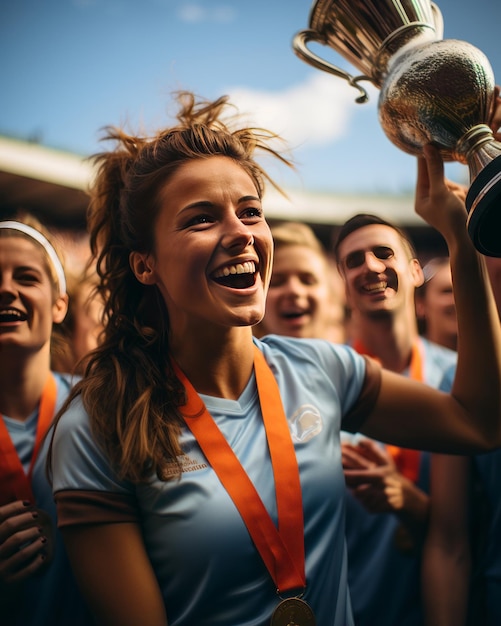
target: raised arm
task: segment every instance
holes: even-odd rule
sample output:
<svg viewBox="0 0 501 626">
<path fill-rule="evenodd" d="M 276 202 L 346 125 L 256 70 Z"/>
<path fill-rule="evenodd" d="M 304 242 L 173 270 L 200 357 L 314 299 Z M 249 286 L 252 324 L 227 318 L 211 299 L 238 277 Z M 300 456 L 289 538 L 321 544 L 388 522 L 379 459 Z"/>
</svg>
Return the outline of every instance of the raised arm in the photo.
<svg viewBox="0 0 501 626">
<path fill-rule="evenodd" d="M 420 158 L 416 198 L 416 211 L 429 223 L 443 234 L 449 249 L 458 323 L 458 362 L 452 392 L 455 398 L 474 415 L 479 416 L 484 409 L 493 419 L 485 419 L 486 435 L 491 431 L 494 438 L 499 441 L 500 422 L 501 340 L 499 319 L 483 257 L 476 252 L 466 229 L 466 214 L 462 198 L 462 190 L 455 187 L 451 191 L 444 179 L 443 164 L 438 151 L 428 146 L 426 152 L 426 160 Z"/>
<path fill-rule="evenodd" d="M 458 322 L 458 362 L 451 396 L 393 374 L 384 370 L 378 403 L 361 431 L 369 436 L 398 445 L 448 453 L 465 453 L 492 449 L 501 446 L 501 340 L 500 325 L 483 257 L 475 250 L 466 228 L 467 215 L 463 199 L 464 192 L 460 186 L 448 183 L 444 177 L 444 168 L 439 151 L 431 146 L 426 146 L 424 157 L 418 160 L 418 176 L 416 192 L 416 212 L 444 236 L 449 249 Z M 402 421 L 402 410 L 406 419 Z"/>
</svg>

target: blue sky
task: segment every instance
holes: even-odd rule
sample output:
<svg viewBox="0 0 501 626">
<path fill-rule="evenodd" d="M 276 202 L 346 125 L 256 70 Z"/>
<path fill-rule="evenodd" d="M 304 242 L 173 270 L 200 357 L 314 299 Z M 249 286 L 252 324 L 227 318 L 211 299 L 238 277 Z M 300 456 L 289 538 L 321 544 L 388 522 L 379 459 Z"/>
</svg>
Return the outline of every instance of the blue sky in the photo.
<svg viewBox="0 0 501 626">
<path fill-rule="evenodd" d="M 355 92 L 340 79 L 310 67 L 293 54 L 290 41 L 296 32 L 308 26 L 310 0 L 6 0 L 0 6 L 0 135 L 39 141 L 43 145 L 88 156 L 100 149 L 100 129 L 109 124 L 150 131 L 169 123 L 174 110 L 171 93 L 184 88 L 210 99 L 227 93 L 254 122 L 280 132 L 289 143 L 298 166 L 297 175 L 272 165 L 271 174 L 283 185 L 313 191 L 397 194 L 414 189 L 415 159 L 396 148 L 384 134 L 377 120 L 377 90 L 372 90 L 369 104 L 359 105 L 354 102 Z M 501 21 L 500 0 L 477 0 L 465 4 L 454 0 L 438 1 L 445 22 L 444 37 L 469 41 L 489 57 L 497 83 L 501 83 L 501 52 L 498 44 Z M 451 178 L 468 180 L 465 166 L 450 166 Z M 328 58 L 355 74 L 359 73 L 333 52 Z"/>
</svg>

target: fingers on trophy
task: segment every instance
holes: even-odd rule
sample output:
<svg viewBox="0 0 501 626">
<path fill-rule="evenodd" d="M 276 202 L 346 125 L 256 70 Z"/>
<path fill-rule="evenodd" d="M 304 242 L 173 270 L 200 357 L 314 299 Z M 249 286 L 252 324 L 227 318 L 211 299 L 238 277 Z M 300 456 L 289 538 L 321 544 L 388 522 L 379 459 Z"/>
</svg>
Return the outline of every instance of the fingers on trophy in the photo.
<svg viewBox="0 0 501 626">
<path fill-rule="evenodd" d="M 501 200 L 501 144 L 496 140 L 501 136 L 493 131 L 493 116 L 497 110 L 498 93 L 492 68 L 486 56 L 479 49 L 465 41 L 443 38 L 443 18 L 438 6 L 428 0 L 316 0 L 311 8 L 308 28 L 297 33 L 293 39 L 293 49 L 300 58 L 313 66 L 342 78 L 358 90 L 357 103 L 368 101 L 368 95 L 361 83 L 368 80 L 379 89 L 378 114 L 381 127 L 392 143 L 405 152 L 419 156 L 425 144 L 432 143 L 439 148 L 444 161 L 457 161 L 468 166 L 470 182 L 466 199 L 468 232 L 477 250 L 486 256 L 501 257 L 501 208 L 496 207 Z M 320 43 L 334 50 L 362 74 L 353 76 L 312 52 L 308 45 L 312 42 Z"/>
</svg>

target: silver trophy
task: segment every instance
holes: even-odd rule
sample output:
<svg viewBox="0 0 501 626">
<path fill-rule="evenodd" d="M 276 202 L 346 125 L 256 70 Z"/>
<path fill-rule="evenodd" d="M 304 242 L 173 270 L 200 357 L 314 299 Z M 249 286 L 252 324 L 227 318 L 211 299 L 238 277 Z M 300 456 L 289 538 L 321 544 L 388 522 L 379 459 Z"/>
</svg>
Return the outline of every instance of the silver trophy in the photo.
<svg viewBox="0 0 501 626">
<path fill-rule="evenodd" d="M 438 6 L 429 0 L 316 0 L 310 10 L 309 28 L 298 32 L 293 39 L 293 49 L 300 58 L 315 67 L 342 78 L 359 91 L 357 102 L 367 102 L 368 96 L 360 82 L 369 81 L 379 89 L 378 114 L 382 130 L 396 146 L 409 154 L 420 155 L 424 144 L 432 143 L 439 147 L 445 161 L 458 161 L 468 166 L 470 181 L 466 202 L 468 213 L 467 227 L 469 235 L 478 251 L 487 256 L 501 257 L 501 206 L 497 211 L 497 204 L 501 202 L 501 143 L 496 142 L 488 124 L 495 102 L 495 80 L 489 61 L 479 49 L 464 41 L 443 38 L 443 19 Z M 315 41 L 335 50 L 362 74 L 353 76 L 312 52 L 308 45 Z"/>
</svg>

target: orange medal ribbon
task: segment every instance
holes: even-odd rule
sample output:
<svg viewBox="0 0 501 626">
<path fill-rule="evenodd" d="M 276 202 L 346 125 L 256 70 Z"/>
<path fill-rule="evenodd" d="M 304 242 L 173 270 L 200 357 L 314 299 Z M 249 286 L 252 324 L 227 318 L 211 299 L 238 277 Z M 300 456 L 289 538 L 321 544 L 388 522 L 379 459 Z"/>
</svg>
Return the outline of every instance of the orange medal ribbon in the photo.
<svg viewBox="0 0 501 626">
<path fill-rule="evenodd" d="M 25 500 L 35 503 L 31 485 L 31 479 L 34 466 L 41 444 L 51 424 L 55 409 L 57 394 L 57 384 L 54 376 L 51 372 L 43 389 L 40 402 L 38 419 L 34 447 L 27 475 L 23 467 L 1 414 L 0 417 L 0 506 L 16 500 Z"/>
<path fill-rule="evenodd" d="M 261 557 L 275 583 L 278 593 L 295 589 L 304 590 L 306 584 L 305 573 L 304 526 L 301 490 L 297 460 L 278 386 L 272 372 L 259 349 L 255 345 L 254 367 L 262 415 L 269 448 L 274 477 L 278 514 L 278 529 L 274 524 L 255 487 L 194 388 L 178 366 L 174 364 L 177 375 L 185 387 L 187 394 L 187 402 L 181 409 L 183 418 L 198 442 L 204 454 L 237 508 Z"/>
<path fill-rule="evenodd" d="M 416 483 L 419 477 L 420 459 L 421 453 L 417 450 L 405 448 L 387 444 L 386 449 L 393 459 L 399 472 L 414 483 Z M 418 338 L 412 347 L 411 359 L 409 369 L 409 378 L 422 382 L 424 381 L 424 375 L 420 341 Z M 367 354 L 373 358 L 378 359 L 369 353 L 360 342 L 356 342 L 352 345 L 356 351 L 361 354 Z"/>
</svg>

